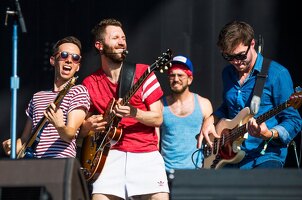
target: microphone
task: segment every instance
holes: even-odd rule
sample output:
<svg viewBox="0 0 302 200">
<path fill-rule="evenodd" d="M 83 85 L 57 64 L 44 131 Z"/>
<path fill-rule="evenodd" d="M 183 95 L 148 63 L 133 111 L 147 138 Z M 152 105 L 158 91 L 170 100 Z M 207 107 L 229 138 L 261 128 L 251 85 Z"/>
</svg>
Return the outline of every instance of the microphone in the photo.
<svg viewBox="0 0 302 200">
<path fill-rule="evenodd" d="M 23 33 L 27 33 L 27 31 L 24 19 L 22 14 L 20 5 L 18 1 L 19 0 L 15 0 L 15 3 L 17 11 L 19 22 L 19 23 L 21 27 L 21 29 Z"/>
<path fill-rule="evenodd" d="M 262 36 L 263 35 L 259 35 L 258 42 L 258 53 L 261 53 L 262 55 L 263 52 L 264 40 Z"/>
<path fill-rule="evenodd" d="M 129 51 L 127 50 L 125 50 L 121 53 L 126 56 L 127 55 L 129 54 Z"/>
</svg>

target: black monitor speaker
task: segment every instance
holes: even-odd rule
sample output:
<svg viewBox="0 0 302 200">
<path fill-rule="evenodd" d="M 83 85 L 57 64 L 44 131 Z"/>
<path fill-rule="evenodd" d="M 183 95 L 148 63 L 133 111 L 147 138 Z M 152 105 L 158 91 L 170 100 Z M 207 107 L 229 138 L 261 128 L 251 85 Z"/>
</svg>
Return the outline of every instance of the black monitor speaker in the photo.
<svg viewBox="0 0 302 200">
<path fill-rule="evenodd" d="M 89 200 L 89 193 L 86 182 L 82 173 L 79 162 L 76 158 L 66 158 L 62 159 L 14 159 L 0 160 L 0 200 L 67 200 Z"/>
<path fill-rule="evenodd" d="M 298 169 L 264 169 L 250 170 L 228 169 L 222 169 L 214 170 L 203 169 L 199 170 L 176 170 L 168 175 L 170 180 L 171 200 L 259 200 L 302 200 L 302 171 Z"/>
</svg>

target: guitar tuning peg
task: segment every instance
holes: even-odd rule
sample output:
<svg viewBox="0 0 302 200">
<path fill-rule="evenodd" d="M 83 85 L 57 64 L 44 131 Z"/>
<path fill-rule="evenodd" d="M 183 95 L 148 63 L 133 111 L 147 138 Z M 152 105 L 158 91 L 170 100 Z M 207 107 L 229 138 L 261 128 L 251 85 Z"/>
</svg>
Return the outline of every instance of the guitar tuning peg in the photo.
<svg viewBox="0 0 302 200">
<path fill-rule="evenodd" d="M 295 89 L 295 92 L 301 92 L 302 90 L 302 88 L 299 86 L 298 85 Z"/>
<path fill-rule="evenodd" d="M 164 70 L 168 70 L 168 67 L 167 66 L 163 67 L 166 69 Z"/>
<path fill-rule="evenodd" d="M 159 73 L 163 73 L 163 69 L 158 70 L 161 72 Z"/>
</svg>

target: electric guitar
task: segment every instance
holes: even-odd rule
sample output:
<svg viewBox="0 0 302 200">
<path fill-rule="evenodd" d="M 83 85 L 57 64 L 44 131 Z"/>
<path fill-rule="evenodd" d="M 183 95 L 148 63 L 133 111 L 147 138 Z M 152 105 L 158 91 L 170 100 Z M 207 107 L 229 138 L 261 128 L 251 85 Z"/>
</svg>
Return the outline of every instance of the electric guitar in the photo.
<svg viewBox="0 0 302 200">
<path fill-rule="evenodd" d="M 47 119 L 43 114 L 43 116 L 33 130 L 31 135 L 29 139 L 24 143 L 23 144 L 20 151 L 19 151 L 17 155 L 17 159 L 24 158 L 30 158 L 34 157 L 33 152 L 39 141 L 39 136 L 41 131 L 43 131 L 45 125 L 47 125 Z M 72 77 L 66 84 L 64 88 L 60 91 L 56 97 L 56 98 L 53 103 L 57 106 L 59 106 L 62 100 L 72 86 L 74 86 L 76 81 L 78 77 Z"/>
<path fill-rule="evenodd" d="M 247 137 L 247 123 L 249 119 L 253 116 L 250 112 L 249 108 L 245 106 L 232 120 L 228 119 L 221 119 L 216 126 L 216 130 L 217 134 L 221 136 L 220 138 L 215 138 L 210 134 L 210 139 L 213 143 L 213 149 L 207 144 L 204 145 L 204 159 L 203 168 L 210 169 L 218 169 L 229 163 L 233 164 L 238 163 L 244 158 L 245 152 L 240 149 L 240 146 Z M 261 115 L 256 118 L 256 121 L 259 125 L 283 110 L 291 106 L 297 109 L 301 106 L 302 102 L 302 92 L 297 92 L 292 95 L 287 101 L 268 111 Z"/>
<path fill-rule="evenodd" d="M 116 99 L 112 99 L 107 106 L 104 116 L 104 119 L 107 123 L 105 127 L 104 131 L 98 132 L 90 131 L 83 141 L 82 146 L 81 159 L 82 169 L 84 176 L 87 181 L 91 183 L 95 181 L 101 172 L 103 168 L 109 152 L 110 148 L 119 141 L 122 136 L 122 130 L 119 126 L 120 118 L 115 115 L 112 111 L 112 109 L 116 103 Z M 126 105 L 130 99 L 136 92 L 151 73 L 156 70 L 160 70 L 161 72 L 171 66 L 172 53 L 173 52 L 169 49 L 151 65 L 148 68 L 134 85 L 130 89 L 122 99 L 120 105 Z"/>
</svg>

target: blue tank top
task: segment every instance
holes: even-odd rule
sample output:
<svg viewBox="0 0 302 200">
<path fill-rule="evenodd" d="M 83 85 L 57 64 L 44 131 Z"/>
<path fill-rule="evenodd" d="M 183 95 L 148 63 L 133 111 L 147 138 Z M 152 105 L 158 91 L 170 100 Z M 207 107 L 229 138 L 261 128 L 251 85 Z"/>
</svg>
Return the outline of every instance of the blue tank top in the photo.
<svg viewBox="0 0 302 200">
<path fill-rule="evenodd" d="M 198 101 L 197 94 L 194 94 L 194 108 L 193 112 L 189 115 L 185 117 L 179 117 L 174 115 L 170 110 L 168 106 L 167 101 L 165 97 L 163 99 L 164 108 L 163 109 L 163 122 L 160 128 L 161 130 L 161 153 L 164 159 L 165 163 L 166 170 L 168 171 L 172 169 L 195 169 L 201 167 L 202 162 L 203 158 L 202 150 L 197 150 L 197 144 L 196 135 L 199 134 L 203 120 L 203 115 L 200 107 Z"/>
</svg>

